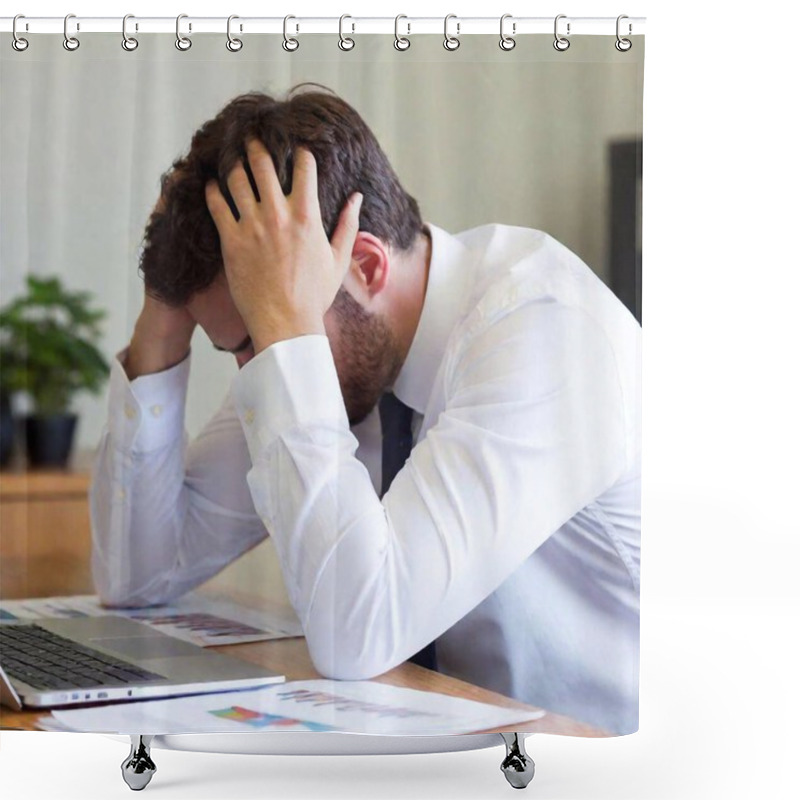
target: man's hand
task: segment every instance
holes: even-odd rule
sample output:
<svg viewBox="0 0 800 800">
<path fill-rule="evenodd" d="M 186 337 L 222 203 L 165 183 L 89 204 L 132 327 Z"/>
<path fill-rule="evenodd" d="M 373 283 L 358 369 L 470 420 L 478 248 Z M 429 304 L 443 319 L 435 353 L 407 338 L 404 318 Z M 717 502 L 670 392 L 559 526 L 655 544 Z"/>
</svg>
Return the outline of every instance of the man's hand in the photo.
<svg viewBox="0 0 800 800">
<path fill-rule="evenodd" d="M 237 164 L 227 178 L 227 186 L 241 217 L 236 221 L 216 181 L 206 186 L 206 201 L 220 236 L 222 253 L 228 285 L 233 299 L 258 352 L 278 341 L 306 334 L 324 333 L 323 316 L 331 305 L 349 266 L 358 229 L 358 219 L 362 197 L 359 192 L 352 195 L 343 209 L 331 242 L 326 237 L 319 207 L 316 162 L 308 148 L 296 149 L 291 195 L 283 194 L 271 157 L 260 141 L 250 140 L 247 144 L 247 156 L 260 199 L 256 197 L 242 163 Z"/>
</svg>

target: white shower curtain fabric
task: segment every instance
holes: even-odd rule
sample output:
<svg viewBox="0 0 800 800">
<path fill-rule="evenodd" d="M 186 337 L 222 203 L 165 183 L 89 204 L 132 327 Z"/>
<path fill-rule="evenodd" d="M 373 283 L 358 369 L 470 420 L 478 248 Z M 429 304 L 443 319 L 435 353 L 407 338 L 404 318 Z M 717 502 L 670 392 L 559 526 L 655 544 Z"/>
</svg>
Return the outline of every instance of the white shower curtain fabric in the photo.
<svg viewBox="0 0 800 800">
<path fill-rule="evenodd" d="M 123 51 L 117 35 L 91 34 L 70 54 L 56 37 L 37 37 L 24 54 L 2 49 L 0 141 L 3 305 L 23 291 L 27 275 L 57 276 L 69 287 L 90 292 L 107 314 L 101 346 L 112 367 L 104 394 L 78 397 L 78 447 L 94 451 L 91 504 L 93 589 L 110 610 L 169 603 L 198 588 L 237 589 L 296 614 L 316 673 L 381 704 L 381 677 L 432 644 L 436 672 L 605 734 L 629 734 L 638 729 L 640 548 L 641 142 L 643 36 L 626 53 L 616 50 L 613 37 L 583 36 L 559 53 L 548 36 L 520 37 L 514 50 L 502 51 L 497 36 L 466 36 L 458 50 L 446 52 L 439 37 L 419 36 L 401 53 L 387 36 L 363 35 L 344 53 L 335 35 L 308 35 L 294 53 L 283 50 L 279 35 L 248 36 L 240 52 L 228 52 L 224 36 L 199 36 L 181 53 L 168 33 L 142 37 L 135 52 Z M 345 289 L 313 326 L 280 328 L 275 296 L 242 290 L 241 277 L 283 268 L 287 253 L 239 258 L 250 215 L 270 225 L 269 168 L 284 190 L 302 187 L 301 147 L 312 150 L 319 183 L 314 223 L 329 236 L 353 192 L 364 195 L 343 266 Z M 180 269 L 163 254 L 184 251 L 187 266 L 158 285 L 178 287 L 172 305 L 196 324 L 190 351 L 152 371 L 133 369 L 129 345 L 145 324 L 144 285 L 159 270 Z M 389 392 L 408 409 L 410 453 L 384 495 L 387 432 L 377 402 Z M 201 177 L 218 179 L 224 200 L 212 210 Z M 194 256 L 220 266 L 210 284 L 189 263 Z M 248 137 L 261 135 L 270 165 L 260 169 Z M 229 167 L 248 160 L 248 184 L 234 185 Z M 268 326 L 252 311 L 254 293 L 272 310 Z M 329 728 L 347 730 L 348 715 L 332 711 Z M 370 131 L 382 156 L 377 157 L 353 119 Z M 421 714 L 415 734 L 432 733 Z M 303 110 L 287 100 L 307 95 Z M 233 723 L 217 714 L 220 731 Z"/>
</svg>

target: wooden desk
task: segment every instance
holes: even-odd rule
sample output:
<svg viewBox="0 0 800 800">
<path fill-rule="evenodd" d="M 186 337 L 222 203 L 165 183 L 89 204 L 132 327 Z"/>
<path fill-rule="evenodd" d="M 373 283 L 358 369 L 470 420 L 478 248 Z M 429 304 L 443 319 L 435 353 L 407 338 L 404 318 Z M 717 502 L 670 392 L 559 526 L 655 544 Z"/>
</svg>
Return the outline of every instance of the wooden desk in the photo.
<svg viewBox="0 0 800 800">
<path fill-rule="evenodd" d="M 224 646 L 214 649 L 286 674 L 287 680 L 306 680 L 320 678 L 310 659 L 305 639 L 297 638 L 265 642 Z M 528 711 L 531 707 L 501 695 L 407 662 L 377 678 L 379 682 L 407 688 L 430 691 L 510 708 L 522 708 Z M 608 734 L 590 726 L 560 715 L 547 713 L 542 719 L 473 733 L 484 733 L 506 731 L 517 731 L 547 733 L 587 737 L 602 737 Z M 19 712 L 0 706 L 0 727 L 36 731 L 35 722 L 38 717 L 46 715 L 48 711 L 27 711 Z"/>
<path fill-rule="evenodd" d="M 88 498 L 90 479 L 87 453 L 76 457 L 74 467 L 66 470 L 27 471 L 21 468 L 0 471 L 0 598 L 6 599 L 94 593 L 90 565 L 91 543 Z"/>
<path fill-rule="evenodd" d="M 0 598 L 5 599 L 94 593 L 90 570 L 91 541 L 87 498 L 89 470 L 78 468 L 60 472 L 0 472 Z M 213 649 L 268 667 L 285 675 L 289 681 L 321 678 L 314 668 L 304 639 L 297 638 L 266 642 L 225 646 Z M 511 708 L 532 708 L 507 697 L 409 663 L 405 663 L 375 679 L 380 682 L 408 688 L 431 691 Z M 540 720 L 482 732 L 511 731 L 539 732 L 588 737 L 607 736 L 605 732 L 563 716 L 549 713 Z M 36 730 L 35 721 L 48 711 L 16 711 L 0 706 L 0 727 Z M 229 598 L 251 608 L 258 608 L 261 601 L 241 592 L 225 592 Z"/>
</svg>

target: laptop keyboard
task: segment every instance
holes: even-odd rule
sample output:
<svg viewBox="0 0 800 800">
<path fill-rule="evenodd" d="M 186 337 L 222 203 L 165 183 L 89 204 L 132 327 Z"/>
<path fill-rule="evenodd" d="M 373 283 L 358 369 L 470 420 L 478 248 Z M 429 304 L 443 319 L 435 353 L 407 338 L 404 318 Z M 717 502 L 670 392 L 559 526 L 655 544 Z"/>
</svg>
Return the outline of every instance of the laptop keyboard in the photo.
<svg viewBox="0 0 800 800">
<path fill-rule="evenodd" d="M 0 625 L 0 664 L 8 675 L 27 684 L 36 689 L 64 690 L 102 686 L 119 686 L 154 681 L 165 680 L 165 677 L 142 669 L 128 662 L 115 658 L 97 650 L 86 647 L 35 625 L 15 625 Z"/>
</svg>

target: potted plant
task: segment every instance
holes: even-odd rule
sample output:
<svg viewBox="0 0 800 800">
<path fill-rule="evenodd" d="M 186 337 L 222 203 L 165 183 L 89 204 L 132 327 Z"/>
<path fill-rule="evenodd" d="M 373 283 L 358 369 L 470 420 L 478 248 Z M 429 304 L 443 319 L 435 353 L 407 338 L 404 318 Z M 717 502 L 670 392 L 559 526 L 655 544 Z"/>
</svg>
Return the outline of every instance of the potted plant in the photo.
<svg viewBox="0 0 800 800">
<path fill-rule="evenodd" d="M 99 391 L 109 371 L 109 365 L 96 346 L 100 336 L 99 324 L 106 312 L 89 307 L 93 296 L 88 292 L 71 292 L 65 289 L 57 277 L 43 278 L 30 275 L 27 280 L 27 293 L 0 309 L 0 362 L 2 366 L 3 389 L 6 395 L 19 391 L 27 392 L 33 401 L 34 411 L 25 418 L 26 445 L 30 466 L 66 466 L 71 451 L 77 416 L 70 412 L 70 401 L 75 393 L 84 389 L 94 393 Z"/>
<path fill-rule="evenodd" d="M 3 369 L 2 361 L 0 361 L 0 467 L 4 467 L 10 462 L 13 449 L 13 420 L 11 412 L 10 397 L 7 391 L 5 377 L 2 375 Z"/>
<path fill-rule="evenodd" d="M 14 447 L 14 421 L 12 413 L 11 400 L 12 391 L 11 386 L 12 379 L 15 371 L 10 354 L 0 339 L 0 468 L 8 466 L 11 461 Z M 7 337 L 0 332 L 4 340 Z"/>
</svg>

